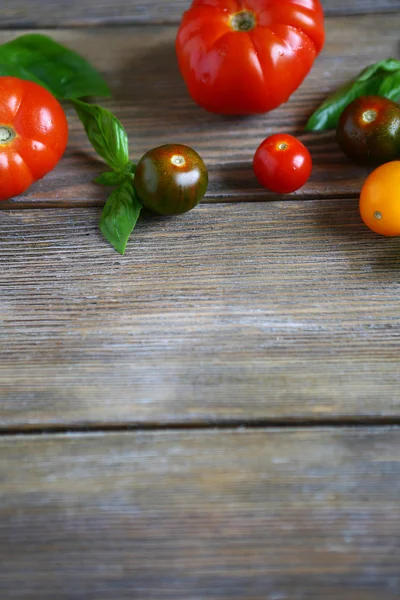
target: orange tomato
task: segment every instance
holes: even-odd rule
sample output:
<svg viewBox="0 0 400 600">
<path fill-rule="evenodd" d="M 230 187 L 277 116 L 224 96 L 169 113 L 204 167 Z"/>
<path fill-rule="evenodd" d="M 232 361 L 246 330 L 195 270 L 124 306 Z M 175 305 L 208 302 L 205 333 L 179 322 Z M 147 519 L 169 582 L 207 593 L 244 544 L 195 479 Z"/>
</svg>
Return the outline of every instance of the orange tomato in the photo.
<svg viewBox="0 0 400 600">
<path fill-rule="evenodd" d="M 379 167 L 370 174 L 366 180 L 361 191 L 359 206 L 361 217 L 366 226 L 376 233 L 386 236 L 400 236 L 400 161 L 392 161 Z"/>
</svg>

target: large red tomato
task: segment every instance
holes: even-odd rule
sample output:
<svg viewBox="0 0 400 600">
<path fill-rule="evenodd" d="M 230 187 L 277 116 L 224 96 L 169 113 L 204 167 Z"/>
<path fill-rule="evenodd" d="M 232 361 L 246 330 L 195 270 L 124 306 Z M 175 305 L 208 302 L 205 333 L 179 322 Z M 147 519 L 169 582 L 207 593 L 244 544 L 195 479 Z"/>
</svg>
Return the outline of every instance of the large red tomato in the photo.
<svg viewBox="0 0 400 600">
<path fill-rule="evenodd" d="M 35 83 L 7 76 L 0 78 L 0 200 L 4 200 L 22 193 L 35 181 L 41 178 L 55 167 L 63 154 L 67 143 L 68 135 L 68 125 L 63 109 L 57 100 L 45 88 Z"/>
<path fill-rule="evenodd" d="M 212 112 L 224 114 L 246 114 L 267 112 L 285 102 L 304 80 L 324 44 L 324 18 L 320 0 L 194 0 L 190 9 L 184 13 L 177 37 L 176 48 L 180 70 L 192 97 L 199 105 Z"/>
</svg>

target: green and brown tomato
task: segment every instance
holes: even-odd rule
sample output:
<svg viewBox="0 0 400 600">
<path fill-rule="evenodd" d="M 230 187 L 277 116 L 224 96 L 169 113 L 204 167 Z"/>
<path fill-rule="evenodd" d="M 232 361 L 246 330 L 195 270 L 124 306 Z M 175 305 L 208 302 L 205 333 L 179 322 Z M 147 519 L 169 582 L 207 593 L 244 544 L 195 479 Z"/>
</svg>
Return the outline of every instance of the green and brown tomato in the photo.
<svg viewBox="0 0 400 600">
<path fill-rule="evenodd" d="M 134 185 L 139 198 L 145 207 L 161 215 L 178 215 L 190 211 L 201 201 L 206 192 L 208 184 L 208 174 L 206 166 L 199 154 L 189 147 L 181 144 L 168 144 L 151 149 L 140 159 L 135 172 Z"/>
<path fill-rule="evenodd" d="M 386 98 L 375 96 L 365 96 L 356 99 L 347 106 L 340 117 L 337 129 L 337 140 L 344 153 L 357 162 L 369 164 L 382 164 L 394 160 L 400 156 L 400 108 L 397 104 Z"/>
</svg>

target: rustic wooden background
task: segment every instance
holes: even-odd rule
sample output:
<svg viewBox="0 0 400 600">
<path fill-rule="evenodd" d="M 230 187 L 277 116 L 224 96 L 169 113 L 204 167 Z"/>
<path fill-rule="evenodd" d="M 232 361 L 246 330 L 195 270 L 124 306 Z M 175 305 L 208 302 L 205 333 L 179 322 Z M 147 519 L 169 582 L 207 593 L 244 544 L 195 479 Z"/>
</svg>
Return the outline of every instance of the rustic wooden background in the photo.
<svg viewBox="0 0 400 600">
<path fill-rule="evenodd" d="M 302 129 L 310 113 L 329 92 L 374 61 L 400 54 L 400 0 L 324 0 L 328 40 L 309 77 L 289 102 L 269 115 L 230 120 L 205 113 L 190 101 L 176 66 L 173 43 L 180 16 L 189 3 L 182 0 L 3 0 L 0 9 L 0 44 L 32 29 L 40 29 L 86 56 L 105 75 L 114 95 L 102 103 L 116 113 L 128 130 L 133 161 L 154 145 L 176 141 L 196 147 L 210 168 L 210 188 L 204 203 L 190 214 L 175 218 L 142 218 L 123 258 L 102 240 L 96 226 L 107 194 L 91 181 L 104 168 L 92 152 L 73 111 L 66 107 L 71 133 L 66 157 L 50 175 L 19 197 L 0 206 L 0 598 L 24 600 L 232 599 L 261 600 L 391 600 L 400 597 L 400 241 L 372 235 L 360 222 L 356 198 L 369 169 L 354 166 L 338 150 L 332 133 L 305 134 Z M 311 181 L 298 193 L 281 198 L 260 189 L 251 172 L 251 155 L 265 136 L 283 129 L 300 136 L 312 152 L 315 167 Z"/>
</svg>

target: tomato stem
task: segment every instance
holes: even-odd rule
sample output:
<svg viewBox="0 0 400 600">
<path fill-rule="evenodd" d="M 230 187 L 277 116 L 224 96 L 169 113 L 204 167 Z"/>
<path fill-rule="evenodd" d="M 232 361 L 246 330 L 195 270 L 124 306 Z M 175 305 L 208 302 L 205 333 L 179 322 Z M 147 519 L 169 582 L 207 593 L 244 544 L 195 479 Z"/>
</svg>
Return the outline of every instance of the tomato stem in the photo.
<svg viewBox="0 0 400 600">
<path fill-rule="evenodd" d="M 179 167 L 184 166 L 186 163 L 185 159 L 183 156 L 179 155 L 173 155 L 171 158 L 171 163 Z"/>
<path fill-rule="evenodd" d="M 372 123 L 377 117 L 377 111 L 373 109 L 369 109 L 365 111 L 362 116 L 364 122 L 368 123 Z"/>
<path fill-rule="evenodd" d="M 0 144 L 7 144 L 11 142 L 16 136 L 15 130 L 9 126 L 7 125 L 0 125 Z"/>
<path fill-rule="evenodd" d="M 236 31 L 240 31 L 245 32 L 250 31 L 256 27 L 257 21 L 256 16 L 254 12 L 245 10 L 234 14 L 230 20 L 230 27 Z"/>
</svg>

